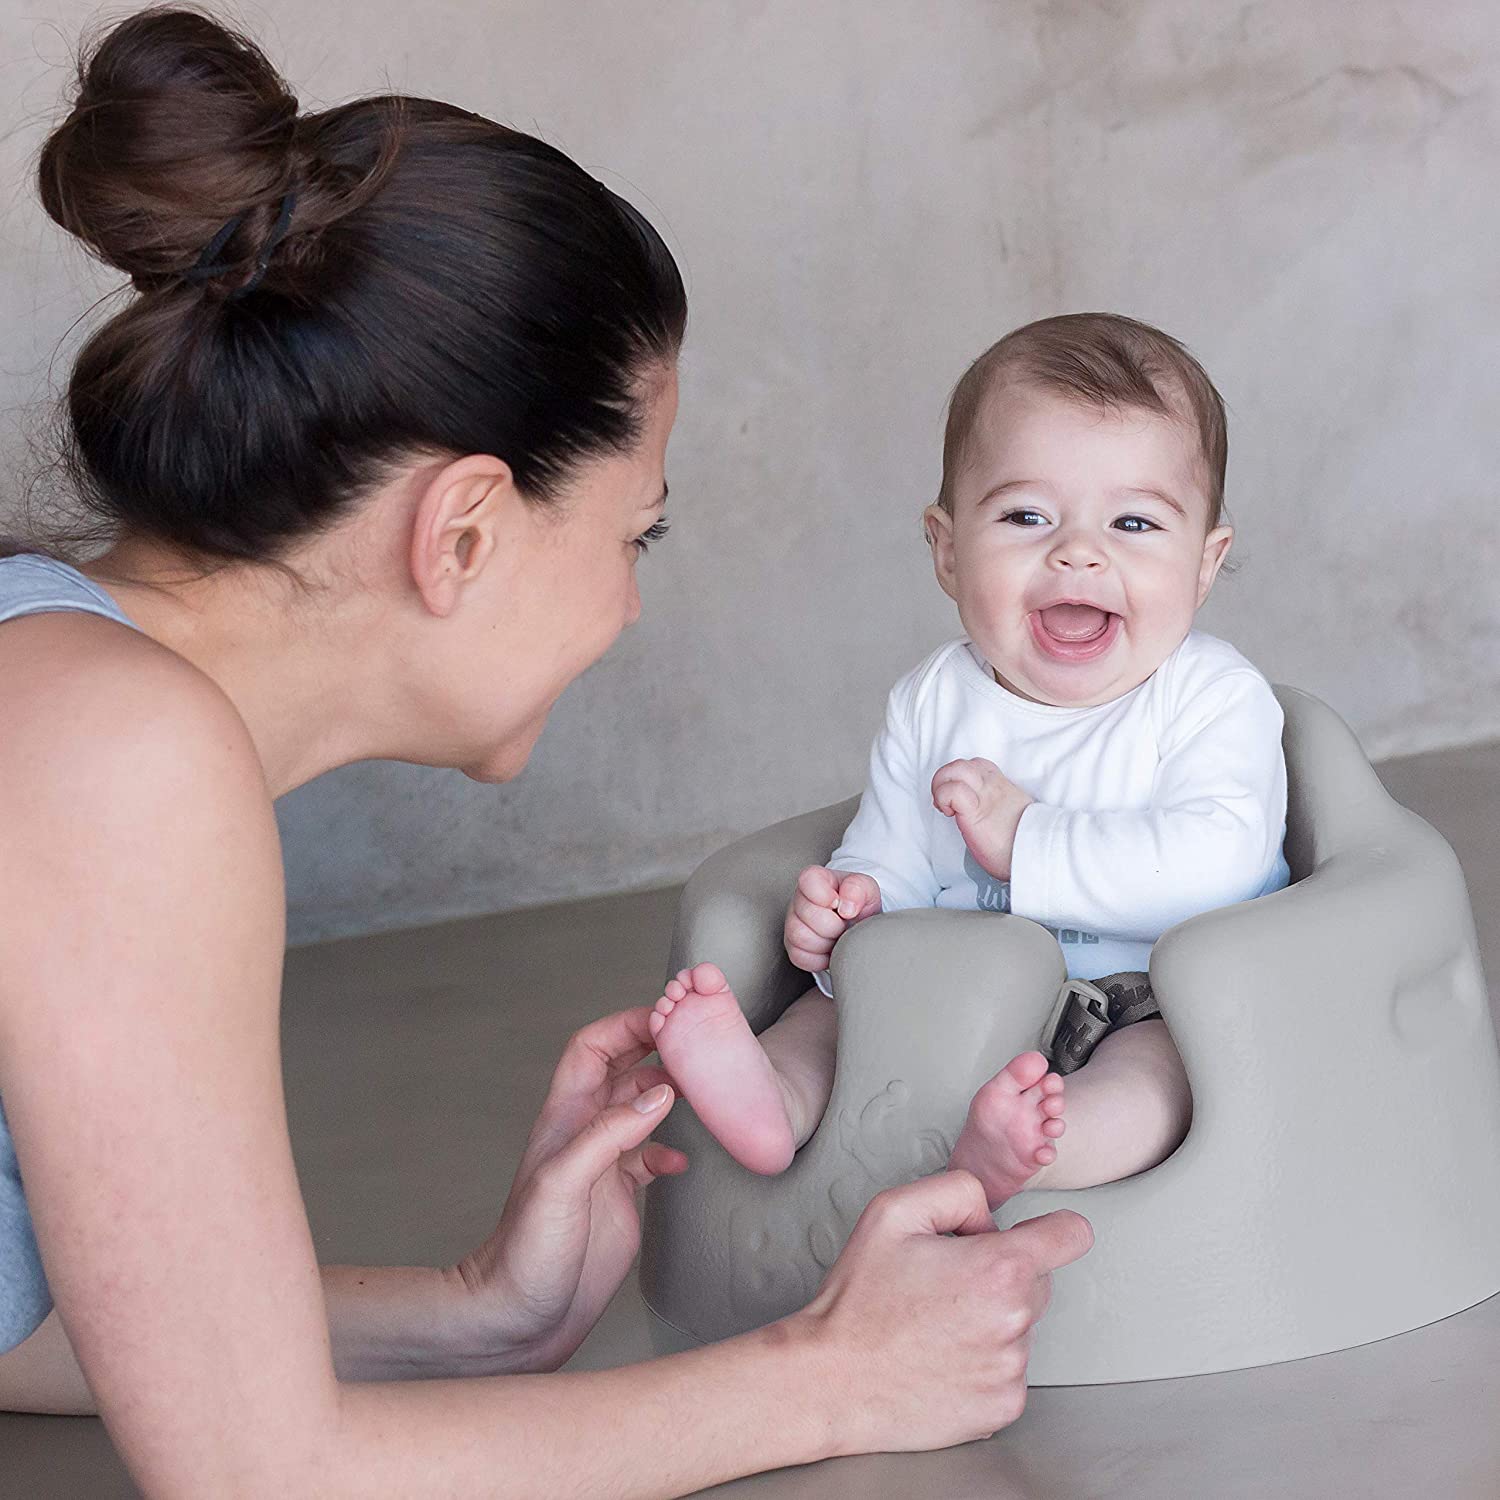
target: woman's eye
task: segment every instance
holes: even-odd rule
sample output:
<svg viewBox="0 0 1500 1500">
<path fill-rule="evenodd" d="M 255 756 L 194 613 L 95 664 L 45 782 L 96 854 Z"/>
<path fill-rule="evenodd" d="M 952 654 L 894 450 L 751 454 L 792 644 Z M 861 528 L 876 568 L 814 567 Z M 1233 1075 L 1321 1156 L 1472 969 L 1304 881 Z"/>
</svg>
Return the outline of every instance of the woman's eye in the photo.
<svg viewBox="0 0 1500 1500">
<path fill-rule="evenodd" d="M 652 543 L 661 541 L 668 534 L 670 522 L 663 516 L 655 522 L 645 531 L 633 541 L 633 545 L 636 549 L 638 554 L 644 554 Z"/>
<path fill-rule="evenodd" d="M 1140 516 L 1134 515 L 1127 515 L 1119 518 L 1113 523 L 1117 528 L 1130 533 L 1138 534 L 1161 529 L 1156 523 Z"/>
<path fill-rule="evenodd" d="M 1008 512 L 1001 517 L 1001 521 L 1020 526 L 1029 527 L 1046 523 L 1046 518 L 1040 513 L 1032 509 L 1022 508 Z"/>
</svg>

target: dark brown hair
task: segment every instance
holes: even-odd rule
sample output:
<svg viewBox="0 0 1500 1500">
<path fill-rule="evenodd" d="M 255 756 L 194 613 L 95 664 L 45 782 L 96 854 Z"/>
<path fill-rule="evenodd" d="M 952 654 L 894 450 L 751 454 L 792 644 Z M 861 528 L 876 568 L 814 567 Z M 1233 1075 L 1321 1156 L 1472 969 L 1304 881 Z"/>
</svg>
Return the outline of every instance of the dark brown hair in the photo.
<svg viewBox="0 0 1500 1500">
<path fill-rule="evenodd" d="M 395 462 L 411 456 L 492 453 L 507 462 L 527 497 L 546 502 L 581 459 L 630 448 L 639 437 L 646 376 L 675 357 L 687 317 L 683 284 L 668 249 L 642 216 L 554 147 L 447 103 L 394 95 L 372 96 L 305 116 L 284 80 L 250 39 L 192 9 L 154 8 L 129 17 L 81 49 L 76 100 L 41 152 L 37 179 L 48 214 L 131 280 L 135 294 L 81 348 L 66 391 L 63 469 L 91 514 L 111 530 L 125 528 L 208 558 L 272 560 L 294 539 L 332 523 Z"/>
<path fill-rule="evenodd" d="M 1227 427 L 1223 400 L 1200 364 L 1179 341 L 1151 326 L 1114 313 L 1067 314 L 1037 321 L 1012 331 L 977 358 L 959 381 L 950 400 L 944 440 L 942 485 L 938 503 L 952 512 L 954 484 L 981 405 L 995 387 L 1007 378 L 1109 410 L 1139 409 L 1192 423 L 1198 439 L 1210 509 L 1210 530 L 1221 520 L 1227 459 Z"/>
</svg>

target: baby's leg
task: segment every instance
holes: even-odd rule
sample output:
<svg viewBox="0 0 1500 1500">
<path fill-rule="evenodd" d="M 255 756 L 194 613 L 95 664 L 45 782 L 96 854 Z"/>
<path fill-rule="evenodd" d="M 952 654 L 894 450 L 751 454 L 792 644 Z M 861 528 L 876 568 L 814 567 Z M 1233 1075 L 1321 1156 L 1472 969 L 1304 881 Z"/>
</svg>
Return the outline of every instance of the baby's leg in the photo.
<svg viewBox="0 0 1500 1500">
<path fill-rule="evenodd" d="M 836 1008 L 833 1000 L 814 987 L 795 1000 L 770 1028 L 761 1033 L 758 1039 L 781 1081 L 796 1149 L 805 1144 L 819 1125 L 831 1094 L 836 1050 Z"/>
<path fill-rule="evenodd" d="M 753 1171 L 770 1175 L 784 1170 L 819 1121 L 831 1090 L 835 1039 L 834 1004 L 815 989 L 800 998 L 757 1039 L 721 972 L 713 964 L 700 964 L 670 980 L 650 1022 L 664 1065 L 705 1126 L 736 1159 Z"/>
<path fill-rule="evenodd" d="M 1145 1020 L 1110 1033 L 1100 1041 L 1084 1067 L 1066 1077 L 1066 1136 L 1056 1141 L 1056 1159 L 1040 1169 L 1027 1185 L 1032 1188 L 1069 1189 L 1093 1186 L 1132 1176 L 1160 1163 L 1176 1149 L 1186 1135 L 1192 1116 L 1191 1092 L 1182 1062 L 1163 1020 Z"/>
</svg>

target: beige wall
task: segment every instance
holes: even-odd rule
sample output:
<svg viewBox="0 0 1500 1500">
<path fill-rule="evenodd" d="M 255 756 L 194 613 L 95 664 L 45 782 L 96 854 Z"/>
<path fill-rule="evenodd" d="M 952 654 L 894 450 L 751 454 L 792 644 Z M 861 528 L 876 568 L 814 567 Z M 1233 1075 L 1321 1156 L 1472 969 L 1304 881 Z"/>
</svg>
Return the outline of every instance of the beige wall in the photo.
<svg viewBox="0 0 1500 1500">
<path fill-rule="evenodd" d="M 1010 326 L 1054 311 L 1113 308 L 1162 324 L 1198 351 L 1231 405 L 1230 500 L 1243 570 L 1220 585 L 1203 618 L 1273 675 L 1333 702 L 1377 756 L 1500 734 L 1500 400 L 1500 209 L 1495 198 L 1500 11 L 1486 0 L 1234 4 L 1221 0 L 689 3 L 353 3 L 349 0 L 266 0 L 239 10 L 311 105 L 386 86 L 442 96 L 548 137 L 647 209 L 681 258 L 693 308 L 680 419 L 670 458 L 673 538 L 644 565 L 645 620 L 565 698 L 522 780 L 487 790 L 452 775 L 384 764 L 348 769 L 302 790 L 283 804 L 295 938 L 365 930 L 666 880 L 736 833 L 855 790 L 885 689 L 956 622 L 927 569 L 914 516 L 935 489 L 943 399 L 968 358 Z M 13 206 L 0 226 L 4 509 L 27 462 L 18 432 L 59 338 L 92 298 L 110 285 L 42 217 L 25 175 L 66 75 L 66 42 L 94 7 L 55 0 L 4 0 L 0 13 L 7 123 L 0 159 Z"/>
</svg>

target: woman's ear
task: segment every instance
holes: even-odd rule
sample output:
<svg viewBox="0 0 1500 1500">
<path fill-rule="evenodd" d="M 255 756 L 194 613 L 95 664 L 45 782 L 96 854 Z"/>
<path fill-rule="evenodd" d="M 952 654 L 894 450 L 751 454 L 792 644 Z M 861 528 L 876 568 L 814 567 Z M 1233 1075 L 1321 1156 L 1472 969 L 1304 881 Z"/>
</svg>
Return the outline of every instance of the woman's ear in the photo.
<svg viewBox="0 0 1500 1500">
<path fill-rule="evenodd" d="M 925 536 L 931 550 L 936 578 L 943 590 L 952 598 L 956 598 L 956 587 L 954 567 L 953 518 L 949 511 L 938 504 L 926 506 L 922 517 Z"/>
<path fill-rule="evenodd" d="M 409 562 L 412 578 L 429 612 L 446 618 L 456 606 L 465 586 L 479 576 L 495 553 L 500 533 L 516 507 L 525 506 L 508 464 L 490 455 L 471 455 L 443 466 L 432 476 L 420 494 L 413 514 Z"/>
<path fill-rule="evenodd" d="M 1215 528 L 1209 532 L 1205 540 L 1200 569 L 1197 599 L 1197 607 L 1201 607 L 1207 597 L 1231 547 L 1234 533 L 1232 527 L 1226 525 Z"/>
</svg>

